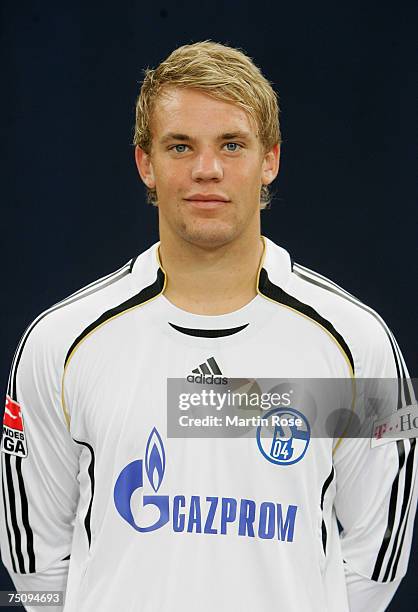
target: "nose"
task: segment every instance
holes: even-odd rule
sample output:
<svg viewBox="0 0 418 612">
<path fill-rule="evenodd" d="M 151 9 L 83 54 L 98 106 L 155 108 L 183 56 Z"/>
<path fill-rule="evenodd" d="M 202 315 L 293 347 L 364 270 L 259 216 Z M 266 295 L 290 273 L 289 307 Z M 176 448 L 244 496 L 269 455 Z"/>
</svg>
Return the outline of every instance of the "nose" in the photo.
<svg viewBox="0 0 418 612">
<path fill-rule="evenodd" d="M 204 150 L 197 155 L 192 170 L 192 179 L 195 181 L 220 181 L 223 177 L 223 169 L 221 161 L 215 153 L 209 149 Z"/>
</svg>

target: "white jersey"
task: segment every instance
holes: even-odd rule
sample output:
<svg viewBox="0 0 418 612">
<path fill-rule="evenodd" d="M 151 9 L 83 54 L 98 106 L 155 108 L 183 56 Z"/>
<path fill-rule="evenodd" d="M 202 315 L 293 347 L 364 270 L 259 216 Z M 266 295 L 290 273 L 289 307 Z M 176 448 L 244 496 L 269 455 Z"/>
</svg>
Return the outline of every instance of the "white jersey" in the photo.
<svg viewBox="0 0 418 612">
<path fill-rule="evenodd" d="M 208 375 L 214 378 L 316 378 L 320 379 L 399 378 L 399 396 L 393 409 L 413 402 L 405 365 L 394 337 L 376 313 L 327 279 L 292 262 L 287 252 L 265 238 L 265 251 L 258 275 L 257 296 L 239 311 L 217 316 L 196 315 L 179 309 L 164 297 L 165 273 L 158 261 L 158 243 L 111 275 L 89 285 L 39 316 L 23 335 L 15 355 L 9 381 L 2 452 L 3 502 L 0 530 L 2 559 L 18 589 L 53 589 L 66 587 L 65 612 L 114 611 L 159 612 L 268 611 L 279 608 L 289 612 L 384 611 L 407 568 L 416 504 L 416 440 L 401 440 L 370 449 L 370 439 L 303 438 L 295 460 L 269 454 L 256 435 L 228 438 L 168 437 L 167 432 L 167 378 Z"/>
</svg>

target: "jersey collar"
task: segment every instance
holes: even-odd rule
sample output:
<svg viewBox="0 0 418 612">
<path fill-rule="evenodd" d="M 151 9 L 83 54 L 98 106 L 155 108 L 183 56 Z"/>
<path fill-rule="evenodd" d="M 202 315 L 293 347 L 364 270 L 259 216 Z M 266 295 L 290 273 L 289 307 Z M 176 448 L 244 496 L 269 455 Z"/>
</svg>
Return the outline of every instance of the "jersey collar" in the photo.
<svg viewBox="0 0 418 612">
<path fill-rule="evenodd" d="M 261 260 L 257 280 L 257 291 L 260 292 L 260 284 L 262 277 L 261 272 L 264 268 L 271 282 L 283 289 L 287 286 L 291 273 L 291 259 L 289 253 L 284 249 L 276 244 L 267 237 L 262 236 L 264 246 L 264 250 Z M 159 256 L 159 250 L 160 242 L 156 242 L 150 247 L 136 258 L 132 265 L 131 272 L 135 281 L 139 287 L 145 287 L 158 281 L 160 293 L 163 293 L 167 280 L 166 274 L 162 266 Z"/>
</svg>

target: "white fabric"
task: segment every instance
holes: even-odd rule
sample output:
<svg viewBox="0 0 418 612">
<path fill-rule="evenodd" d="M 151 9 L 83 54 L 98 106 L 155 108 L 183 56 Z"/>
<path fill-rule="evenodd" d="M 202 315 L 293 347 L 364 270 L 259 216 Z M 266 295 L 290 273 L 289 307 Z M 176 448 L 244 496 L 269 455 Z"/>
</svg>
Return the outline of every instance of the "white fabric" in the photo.
<svg viewBox="0 0 418 612">
<path fill-rule="evenodd" d="M 233 610 L 266 612 L 275 607 L 292 612 L 355 612 L 384 610 L 407 568 L 416 500 L 407 466 L 411 464 L 414 483 L 417 464 L 407 460 L 415 451 L 410 441 L 402 442 L 404 462 L 400 470 L 399 447 L 393 442 L 373 450 L 368 440 L 336 440 L 312 437 L 304 458 L 292 465 L 276 465 L 263 457 L 253 434 L 242 438 L 167 438 L 167 378 L 184 378 L 213 357 L 225 378 L 351 379 L 349 358 L 341 343 L 310 315 L 280 304 L 261 293 L 237 312 L 213 317 L 186 313 L 155 292 L 139 305 L 128 301 L 156 283 L 158 268 L 155 244 L 130 266 L 85 289 L 42 316 L 23 338 L 23 353 L 13 362 L 9 388 L 22 411 L 29 456 L 22 459 L 2 452 L 2 470 L 6 504 L 0 520 L 1 557 L 18 589 L 65 584 L 65 557 L 71 554 L 64 612 L 115 611 L 155 612 Z M 348 346 L 357 378 L 397 377 L 394 353 L 387 333 L 375 315 L 335 292 L 311 283 L 293 270 L 287 252 L 267 239 L 264 266 L 270 282 L 329 321 Z M 147 444 L 155 427 L 164 448 L 165 470 L 146 472 Z M 114 500 L 125 499 L 116 485 L 124 469 L 133 462 L 130 478 L 143 479 L 122 511 Z M 183 334 L 168 323 L 178 327 L 209 330 L 247 327 L 225 337 L 205 337 Z M 396 510 L 387 548 L 376 580 L 371 580 L 388 524 L 390 499 Z M 134 527 L 148 527 L 164 514 L 165 503 L 170 511 L 166 524 L 144 533 Z M 396 538 L 405 524 L 404 497 L 409 509 L 406 536 Z M 334 475 L 321 503 L 321 493 L 333 467 Z M 382 398 L 396 410 L 396 398 Z M 340 538 L 336 521 L 337 515 L 344 529 Z M 387 571 L 392 582 L 381 584 Z M 266 535 L 265 527 L 274 529 L 274 536 Z M 32 532 L 34 555 L 29 552 Z M 100 317 L 110 311 L 105 323 Z"/>
<path fill-rule="evenodd" d="M 68 571 L 69 561 L 61 561 L 42 573 L 26 574 L 11 573 L 11 577 L 17 591 L 52 591 L 61 592 L 65 594 L 68 575 Z M 49 606 L 32 606 L 25 605 L 27 612 L 41 612 L 46 610 L 49 612 L 62 612 L 63 605 Z"/>
</svg>

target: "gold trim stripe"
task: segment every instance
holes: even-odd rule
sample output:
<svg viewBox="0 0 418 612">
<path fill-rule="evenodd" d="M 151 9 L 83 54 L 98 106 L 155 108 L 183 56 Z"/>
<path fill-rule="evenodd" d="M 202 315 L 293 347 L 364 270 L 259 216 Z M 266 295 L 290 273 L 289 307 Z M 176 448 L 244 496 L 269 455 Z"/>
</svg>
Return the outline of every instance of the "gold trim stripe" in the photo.
<svg viewBox="0 0 418 612">
<path fill-rule="evenodd" d="M 76 343 L 71 350 L 71 352 L 67 355 L 62 376 L 61 387 L 61 401 L 62 407 L 68 430 L 70 429 L 70 415 L 65 400 L 64 384 L 65 380 L 65 376 L 69 365 L 76 351 L 82 344 L 86 340 L 94 333 L 109 322 L 135 309 L 143 306 L 159 297 L 164 291 L 166 286 L 167 280 L 166 274 L 160 264 L 160 261 L 157 248 L 156 255 L 159 268 L 163 274 L 164 280 L 162 288 L 157 294 L 146 300 L 130 307 L 115 314 L 96 326 Z"/>
</svg>

